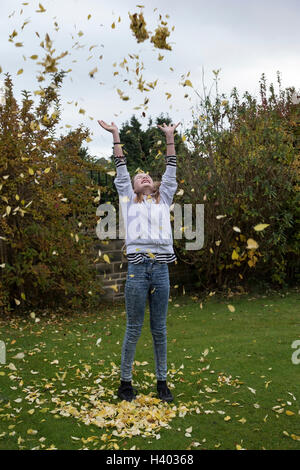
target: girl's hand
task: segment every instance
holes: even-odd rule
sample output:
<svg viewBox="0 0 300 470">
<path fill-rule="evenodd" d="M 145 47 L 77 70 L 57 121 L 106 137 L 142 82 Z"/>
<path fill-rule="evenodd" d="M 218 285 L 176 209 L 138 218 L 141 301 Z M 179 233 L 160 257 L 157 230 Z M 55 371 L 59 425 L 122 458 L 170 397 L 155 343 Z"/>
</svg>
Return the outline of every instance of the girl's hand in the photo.
<svg viewBox="0 0 300 470">
<path fill-rule="evenodd" d="M 174 134 L 175 129 L 177 128 L 180 123 L 179 121 L 175 126 L 175 124 L 167 125 L 164 122 L 162 126 L 160 125 L 156 126 L 159 128 L 164 132 L 166 136 L 173 136 Z"/>
<path fill-rule="evenodd" d="M 117 134 L 118 132 L 118 128 L 114 122 L 111 123 L 111 125 L 107 124 L 106 122 L 102 120 L 98 120 L 97 122 L 98 122 L 100 126 L 109 132 L 114 133 L 112 134 Z"/>
</svg>

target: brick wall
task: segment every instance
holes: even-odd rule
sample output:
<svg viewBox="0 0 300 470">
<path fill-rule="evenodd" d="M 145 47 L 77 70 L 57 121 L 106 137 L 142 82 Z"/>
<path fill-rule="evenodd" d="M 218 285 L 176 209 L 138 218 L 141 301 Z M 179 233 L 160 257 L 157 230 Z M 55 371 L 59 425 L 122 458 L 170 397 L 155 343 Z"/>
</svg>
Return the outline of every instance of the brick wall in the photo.
<svg viewBox="0 0 300 470">
<path fill-rule="evenodd" d="M 95 234 L 95 258 L 98 257 L 99 250 L 101 251 L 101 262 L 95 263 L 96 275 L 99 279 L 99 283 L 105 291 L 100 295 L 108 301 L 120 301 L 124 299 L 124 289 L 128 266 L 127 260 L 124 254 L 125 246 L 121 251 L 126 240 L 120 239 L 106 241 L 100 240 Z M 169 264 L 170 286 L 171 284 L 170 294 L 172 296 L 181 295 L 183 292 L 190 293 L 195 291 L 195 284 L 197 277 L 194 270 L 189 266 L 178 260 L 176 265 L 174 262 Z M 109 255 L 110 263 L 102 261 L 102 256 L 105 254 Z"/>
</svg>

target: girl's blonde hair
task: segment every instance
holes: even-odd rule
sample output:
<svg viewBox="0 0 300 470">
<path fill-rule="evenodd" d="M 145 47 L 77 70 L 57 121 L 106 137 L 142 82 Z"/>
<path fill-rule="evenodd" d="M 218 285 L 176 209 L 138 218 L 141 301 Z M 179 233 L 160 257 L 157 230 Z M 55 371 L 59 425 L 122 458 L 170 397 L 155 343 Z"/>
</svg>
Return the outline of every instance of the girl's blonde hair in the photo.
<svg viewBox="0 0 300 470">
<path fill-rule="evenodd" d="M 152 194 L 156 202 L 156 204 L 158 204 L 160 200 L 160 195 L 159 188 L 162 182 L 156 181 L 153 182 L 154 190 Z M 134 202 L 141 203 L 144 199 L 144 194 L 141 192 L 137 193 L 136 194 L 136 198 L 135 196 Z M 132 185 L 134 189 L 134 180 L 136 175 L 135 174 L 132 178 Z"/>
</svg>

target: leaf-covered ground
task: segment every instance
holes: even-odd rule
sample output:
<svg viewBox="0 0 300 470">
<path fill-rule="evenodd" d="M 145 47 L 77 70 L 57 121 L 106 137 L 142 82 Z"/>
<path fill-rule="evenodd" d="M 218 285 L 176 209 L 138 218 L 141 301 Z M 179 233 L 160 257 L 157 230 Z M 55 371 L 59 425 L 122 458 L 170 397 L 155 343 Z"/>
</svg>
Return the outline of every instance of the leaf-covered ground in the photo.
<svg viewBox="0 0 300 470">
<path fill-rule="evenodd" d="M 6 364 L 0 365 L 0 449 L 249 449 L 300 449 L 300 443 L 300 364 L 293 363 L 291 354 L 297 353 L 290 345 L 300 337 L 300 291 L 296 288 L 264 295 L 248 295 L 219 298 L 210 295 L 204 302 L 193 296 L 186 296 L 170 299 L 168 317 L 168 343 L 169 385 L 175 398 L 172 404 L 161 403 L 156 397 L 152 341 L 149 325 L 149 311 L 147 307 L 143 332 L 138 344 L 132 383 L 140 392 L 133 403 L 121 402 L 116 396 L 119 380 L 120 355 L 125 327 L 125 304 L 101 308 L 93 313 L 75 312 L 64 317 L 61 312 L 28 312 L 27 318 L 14 316 L 9 319 L 0 318 L 0 339 L 6 343 Z"/>
</svg>

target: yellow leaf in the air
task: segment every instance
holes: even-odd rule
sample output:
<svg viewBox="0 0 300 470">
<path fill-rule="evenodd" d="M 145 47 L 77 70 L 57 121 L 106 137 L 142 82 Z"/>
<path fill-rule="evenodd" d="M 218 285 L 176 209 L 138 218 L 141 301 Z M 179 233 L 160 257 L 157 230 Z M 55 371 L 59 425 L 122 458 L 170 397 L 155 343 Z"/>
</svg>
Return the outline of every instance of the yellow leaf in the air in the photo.
<svg viewBox="0 0 300 470">
<path fill-rule="evenodd" d="M 185 83 L 184 81 L 183 86 L 188 86 L 193 87 L 193 86 L 190 80 L 185 80 Z"/>
<path fill-rule="evenodd" d="M 232 305 L 227 305 L 227 306 L 230 311 L 231 312 L 235 312 L 235 307 Z"/>
<path fill-rule="evenodd" d="M 46 10 L 40 2 L 39 4 L 40 10 L 36 10 L 36 12 L 45 12 Z"/>
<path fill-rule="evenodd" d="M 98 72 L 98 68 L 96 67 L 90 71 L 89 74 L 93 79 L 94 74 L 97 72 Z"/>
<path fill-rule="evenodd" d="M 31 168 L 28 169 L 30 175 L 34 175 L 34 170 Z"/>
<path fill-rule="evenodd" d="M 289 410 L 286 410 L 286 415 L 289 416 L 293 416 L 295 413 Z"/>
<path fill-rule="evenodd" d="M 52 169 L 49 167 L 45 169 L 44 172 L 45 173 L 47 173 Z"/>
<path fill-rule="evenodd" d="M 110 264 L 110 260 L 108 255 L 106 254 L 104 254 L 103 257 L 104 261 Z"/>
<path fill-rule="evenodd" d="M 258 231 L 262 231 L 263 230 L 271 224 L 257 224 L 254 228 L 254 230 Z"/>
<path fill-rule="evenodd" d="M 258 244 L 256 241 L 250 238 L 247 241 L 247 247 L 245 248 L 250 249 L 257 249 L 259 245 Z"/>
<path fill-rule="evenodd" d="M 23 73 L 23 69 L 22 68 L 18 70 L 17 75 L 19 75 Z"/>
<path fill-rule="evenodd" d="M 239 259 L 239 256 L 235 249 L 234 249 L 232 253 L 232 259 L 235 260 Z"/>
</svg>

